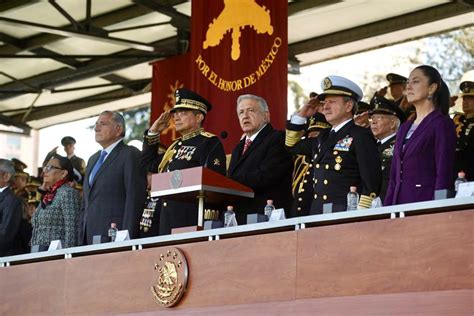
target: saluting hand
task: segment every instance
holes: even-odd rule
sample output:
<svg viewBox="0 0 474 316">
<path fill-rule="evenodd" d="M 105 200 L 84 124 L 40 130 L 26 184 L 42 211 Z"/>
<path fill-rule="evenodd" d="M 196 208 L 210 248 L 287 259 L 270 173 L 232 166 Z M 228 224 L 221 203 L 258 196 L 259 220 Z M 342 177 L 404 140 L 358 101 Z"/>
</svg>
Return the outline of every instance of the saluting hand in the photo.
<svg viewBox="0 0 474 316">
<path fill-rule="evenodd" d="M 171 118 L 171 114 L 170 111 L 164 111 L 159 117 L 152 125 L 149 130 L 150 131 L 154 133 L 160 133 L 168 127 L 169 127 L 170 123 L 169 122 Z"/>
<path fill-rule="evenodd" d="M 316 93 L 312 92 L 309 99 L 307 103 L 304 104 L 302 108 L 298 111 L 298 115 L 306 118 L 310 117 L 316 113 L 321 112 L 322 106 L 322 104 L 317 97 Z"/>
</svg>

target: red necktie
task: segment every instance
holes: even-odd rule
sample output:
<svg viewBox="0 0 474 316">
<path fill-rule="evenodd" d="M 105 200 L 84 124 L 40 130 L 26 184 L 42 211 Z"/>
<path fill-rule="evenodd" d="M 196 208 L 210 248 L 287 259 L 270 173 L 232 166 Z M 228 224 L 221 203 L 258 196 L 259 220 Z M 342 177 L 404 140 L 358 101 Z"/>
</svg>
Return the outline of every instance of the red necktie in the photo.
<svg viewBox="0 0 474 316">
<path fill-rule="evenodd" d="M 247 151 L 250 146 L 252 142 L 252 140 L 248 138 L 249 139 L 246 139 L 242 153 L 242 155 L 244 155 L 246 151 Z"/>
</svg>

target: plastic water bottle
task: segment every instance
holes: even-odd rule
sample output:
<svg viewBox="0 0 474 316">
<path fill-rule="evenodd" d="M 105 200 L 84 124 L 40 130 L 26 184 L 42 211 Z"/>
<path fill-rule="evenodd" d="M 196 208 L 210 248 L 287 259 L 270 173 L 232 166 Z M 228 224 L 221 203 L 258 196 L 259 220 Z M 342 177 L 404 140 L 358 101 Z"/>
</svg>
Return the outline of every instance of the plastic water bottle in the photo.
<svg viewBox="0 0 474 316">
<path fill-rule="evenodd" d="M 235 218 L 235 213 L 233 209 L 233 206 L 227 206 L 227 209 L 224 214 L 224 227 L 229 227 L 234 226 L 233 223 L 232 218 Z"/>
<path fill-rule="evenodd" d="M 267 204 L 264 208 L 264 215 L 266 215 L 268 220 L 269 220 L 273 211 L 274 209 L 275 211 L 275 206 L 273 204 L 273 200 L 267 200 Z"/>
<path fill-rule="evenodd" d="M 351 186 L 350 189 L 349 193 L 347 195 L 347 211 L 351 211 L 356 210 L 358 209 L 359 195 L 357 192 L 357 188 L 355 186 Z"/>
<path fill-rule="evenodd" d="M 111 223 L 111 226 L 108 231 L 108 235 L 111 239 L 112 242 L 114 242 L 116 238 L 117 232 L 118 231 L 116 223 Z"/>
<path fill-rule="evenodd" d="M 455 191 L 458 192 L 459 186 L 462 182 L 463 183 L 467 182 L 467 179 L 465 177 L 465 173 L 464 171 L 460 171 L 459 173 L 458 171 L 458 177 L 455 181 L 454 186 L 455 184 Z"/>
</svg>

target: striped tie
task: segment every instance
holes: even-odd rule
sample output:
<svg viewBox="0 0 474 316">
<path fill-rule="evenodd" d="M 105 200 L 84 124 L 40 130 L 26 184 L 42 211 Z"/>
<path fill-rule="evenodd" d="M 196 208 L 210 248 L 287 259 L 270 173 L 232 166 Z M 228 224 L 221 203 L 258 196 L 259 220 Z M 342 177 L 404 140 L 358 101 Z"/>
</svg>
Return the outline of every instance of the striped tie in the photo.
<svg viewBox="0 0 474 316">
<path fill-rule="evenodd" d="M 245 142 L 244 147 L 242 153 L 242 155 L 244 155 L 246 151 L 247 151 L 250 146 L 252 142 L 252 140 L 248 138 L 247 138 Z"/>
</svg>

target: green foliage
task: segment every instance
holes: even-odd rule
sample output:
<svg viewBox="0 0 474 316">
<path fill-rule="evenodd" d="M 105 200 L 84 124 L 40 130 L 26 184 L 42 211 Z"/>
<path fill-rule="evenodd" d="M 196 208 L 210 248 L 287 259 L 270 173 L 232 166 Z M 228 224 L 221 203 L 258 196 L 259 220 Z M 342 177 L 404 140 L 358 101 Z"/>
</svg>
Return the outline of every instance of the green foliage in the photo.
<svg viewBox="0 0 474 316">
<path fill-rule="evenodd" d="M 304 94 L 304 92 L 303 88 L 298 82 L 289 80 L 288 82 L 288 86 L 291 92 L 292 92 L 294 105 L 296 111 L 298 111 L 302 105 L 308 101 L 309 97 Z"/>
<path fill-rule="evenodd" d="M 142 140 L 144 132 L 149 126 L 150 113 L 150 109 L 149 105 L 141 108 L 132 109 L 122 113 L 125 120 L 126 130 L 126 135 L 123 142 L 127 143 L 134 139 Z"/>
</svg>

